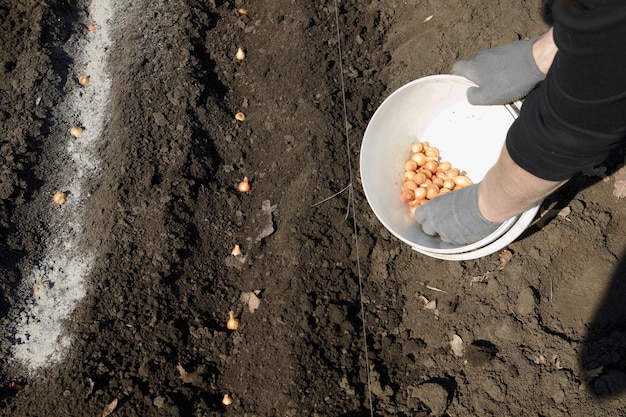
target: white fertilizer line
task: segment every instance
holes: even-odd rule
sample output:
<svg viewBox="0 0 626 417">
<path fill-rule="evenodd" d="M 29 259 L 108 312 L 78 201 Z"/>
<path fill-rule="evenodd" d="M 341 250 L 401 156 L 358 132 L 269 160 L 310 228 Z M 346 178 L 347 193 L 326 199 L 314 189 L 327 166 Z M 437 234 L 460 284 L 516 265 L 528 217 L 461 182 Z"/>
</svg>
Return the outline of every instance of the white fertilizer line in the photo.
<svg viewBox="0 0 626 417">
<path fill-rule="evenodd" d="M 69 159 L 69 169 L 64 171 L 58 183 L 50 186 L 69 192 L 67 203 L 60 208 L 52 207 L 54 213 L 48 226 L 52 237 L 46 244 L 46 251 L 41 261 L 24 280 L 20 292 L 25 298 L 23 309 L 15 321 L 14 331 L 16 342 L 12 349 L 13 357 L 31 371 L 47 367 L 62 360 L 65 352 L 71 343 L 71 336 L 64 333 L 63 322 L 68 319 L 86 292 L 86 280 L 92 268 L 94 255 L 82 252 L 81 243 L 84 238 L 84 202 L 90 197 L 84 187 L 100 165 L 95 146 L 102 134 L 111 83 L 106 67 L 107 51 L 111 44 L 109 32 L 113 11 L 110 0 L 93 0 L 89 9 L 89 19 L 96 23 L 96 31 L 77 33 L 78 41 L 65 52 L 75 57 L 75 65 L 66 82 L 76 84 L 59 108 L 54 118 L 55 122 L 63 127 L 66 137 L 52 139 L 60 143 L 67 142 L 66 154 Z M 84 128 L 82 137 L 74 139 L 69 137 L 69 127 L 75 124 Z M 82 88 L 78 83 L 78 78 L 84 75 L 90 76 L 90 84 Z"/>
</svg>

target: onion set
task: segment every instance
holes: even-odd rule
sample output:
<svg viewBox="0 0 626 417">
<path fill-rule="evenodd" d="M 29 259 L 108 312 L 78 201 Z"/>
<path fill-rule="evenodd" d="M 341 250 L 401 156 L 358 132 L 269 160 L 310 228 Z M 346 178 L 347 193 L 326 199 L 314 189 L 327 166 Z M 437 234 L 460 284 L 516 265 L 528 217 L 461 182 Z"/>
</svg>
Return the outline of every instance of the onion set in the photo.
<svg viewBox="0 0 626 417">
<path fill-rule="evenodd" d="M 246 55 L 245 52 L 241 46 L 239 46 L 235 56 L 237 60 L 242 60 L 244 59 Z"/>
<path fill-rule="evenodd" d="M 244 177 L 244 179 L 238 184 L 237 188 L 239 192 L 245 193 L 249 192 L 251 189 L 250 183 L 248 177 Z"/>
<path fill-rule="evenodd" d="M 83 133 L 83 129 L 81 127 L 77 126 L 72 126 L 70 129 L 70 134 L 75 137 L 78 138 L 80 138 L 81 137 Z"/>
<path fill-rule="evenodd" d="M 440 161 L 440 152 L 436 147 L 430 146 L 429 142 L 418 142 L 411 144 L 411 156 L 404 164 L 401 200 L 409 206 L 409 212 L 413 215 L 415 208 L 438 196 L 454 190 L 466 187 L 474 183 L 458 169 L 453 167 L 449 161 Z"/>
<path fill-rule="evenodd" d="M 56 191 L 54 195 L 53 194 L 53 199 L 52 199 L 54 203 L 60 206 L 66 203 L 67 201 L 67 196 L 64 192 L 60 191 Z"/>
<path fill-rule="evenodd" d="M 226 407 L 232 404 L 233 400 L 231 396 L 228 394 L 224 394 L 222 401 L 222 405 L 225 407 Z"/>
<path fill-rule="evenodd" d="M 238 319 L 234 317 L 234 312 L 230 310 L 229 314 L 229 318 L 226 325 L 227 329 L 233 331 L 237 330 L 239 326 L 239 321 Z"/>
<path fill-rule="evenodd" d="M 238 256 L 242 255 L 242 252 L 240 246 L 237 244 L 235 244 L 233 250 L 232 248 L 231 255 L 234 256 Z"/>
</svg>

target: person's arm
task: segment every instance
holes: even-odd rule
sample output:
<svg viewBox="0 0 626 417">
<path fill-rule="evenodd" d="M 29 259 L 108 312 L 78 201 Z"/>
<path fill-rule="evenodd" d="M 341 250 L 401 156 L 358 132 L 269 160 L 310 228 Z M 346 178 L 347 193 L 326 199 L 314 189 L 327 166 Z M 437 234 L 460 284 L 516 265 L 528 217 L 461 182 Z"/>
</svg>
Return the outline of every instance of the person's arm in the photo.
<svg viewBox="0 0 626 417">
<path fill-rule="evenodd" d="M 537 67 L 543 74 L 547 74 L 549 69 L 551 66 L 558 49 L 554 41 L 552 26 L 548 31 L 539 37 L 532 45 L 532 52 L 535 63 Z"/>
<path fill-rule="evenodd" d="M 512 160 L 505 145 L 497 162 L 488 172 L 478 187 L 478 205 L 479 211 L 486 220 L 497 223 L 505 221 L 510 218 L 521 213 L 552 193 L 568 180 L 548 181 L 535 176 L 523 169 Z"/>
<path fill-rule="evenodd" d="M 426 233 L 439 235 L 443 240 L 457 244 L 470 244 L 492 233 L 501 222 L 523 211 L 551 193 L 578 172 L 601 164 L 615 147 L 626 141 L 626 21 L 626 4 L 621 0 L 608 0 L 591 8 L 581 8 L 568 2 L 555 2 L 555 27 L 533 43 L 532 58 L 538 72 L 547 71 L 546 78 L 525 98 L 520 116 L 509 129 L 505 145 L 500 157 L 481 183 L 438 197 L 416 209 L 414 215 Z"/>
</svg>

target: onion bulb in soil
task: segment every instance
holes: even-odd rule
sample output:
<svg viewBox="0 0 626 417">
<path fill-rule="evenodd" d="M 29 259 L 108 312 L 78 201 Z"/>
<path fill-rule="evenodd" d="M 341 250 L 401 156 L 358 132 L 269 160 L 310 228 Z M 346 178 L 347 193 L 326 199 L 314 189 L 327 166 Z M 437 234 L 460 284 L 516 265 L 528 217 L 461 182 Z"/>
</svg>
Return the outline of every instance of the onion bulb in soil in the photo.
<svg viewBox="0 0 626 417">
<path fill-rule="evenodd" d="M 64 192 L 60 191 L 56 191 L 54 195 L 53 196 L 53 202 L 58 205 L 60 206 L 66 203 L 67 201 L 67 196 Z"/>
<path fill-rule="evenodd" d="M 242 47 L 239 47 L 237 51 L 235 56 L 237 60 L 242 60 L 244 59 L 246 55 L 245 52 Z"/>
<path fill-rule="evenodd" d="M 222 405 L 225 407 L 226 407 L 232 404 L 233 400 L 231 396 L 228 394 L 224 394 L 222 401 Z"/>
<path fill-rule="evenodd" d="M 230 310 L 229 314 L 229 318 L 226 325 L 227 329 L 234 331 L 238 329 L 239 325 L 239 321 L 238 319 L 234 317 L 234 312 Z"/>
<path fill-rule="evenodd" d="M 238 191 L 245 193 L 249 192 L 251 188 L 248 177 L 244 177 L 244 178 L 238 185 Z"/>
<path fill-rule="evenodd" d="M 77 126 L 73 126 L 72 128 L 71 126 L 70 133 L 71 135 L 77 138 L 79 138 L 81 137 L 83 133 L 83 129 L 82 128 Z"/>
<path fill-rule="evenodd" d="M 242 255 L 242 252 L 240 246 L 237 244 L 236 243 L 233 249 L 232 248 L 231 255 L 234 256 L 238 256 Z"/>
</svg>

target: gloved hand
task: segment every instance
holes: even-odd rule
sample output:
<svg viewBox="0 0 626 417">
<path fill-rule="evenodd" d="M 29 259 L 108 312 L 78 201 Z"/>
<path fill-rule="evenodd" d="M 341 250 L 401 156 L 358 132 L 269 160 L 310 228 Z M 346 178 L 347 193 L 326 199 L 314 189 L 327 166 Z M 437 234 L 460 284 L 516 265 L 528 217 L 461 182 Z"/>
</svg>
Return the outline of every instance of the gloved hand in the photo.
<svg viewBox="0 0 626 417">
<path fill-rule="evenodd" d="M 477 242 L 494 232 L 501 224 L 488 221 L 480 214 L 478 206 L 478 183 L 470 186 L 438 196 L 423 205 L 417 207 L 414 213 L 415 220 L 422 225 L 423 232 L 430 235 L 439 235 L 443 241 L 459 245 L 466 245 Z"/>
<path fill-rule="evenodd" d="M 464 76 L 478 85 L 478 87 L 469 87 L 467 94 L 470 104 L 483 105 L 508 104 L 524 97 L 546 77 L 539 69 L 532 54 L 532 46 L 538 37 L 525 41 L 518 41 L 502 46 L 481 51 L 475 57 L 468 61 L 457 61 L 452 68 L 452 73 Z"/>
</svg>

